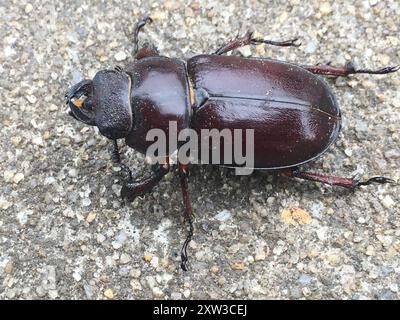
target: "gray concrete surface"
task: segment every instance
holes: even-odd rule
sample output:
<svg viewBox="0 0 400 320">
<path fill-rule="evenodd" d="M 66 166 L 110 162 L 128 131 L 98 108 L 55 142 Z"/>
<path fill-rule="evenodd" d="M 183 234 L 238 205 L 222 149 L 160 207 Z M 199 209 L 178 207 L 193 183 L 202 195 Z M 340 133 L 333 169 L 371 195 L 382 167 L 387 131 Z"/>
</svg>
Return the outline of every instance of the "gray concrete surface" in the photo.
<svg viewBox="0 0 400 320">
<path fill-rule="evenodd" d="M 190 248 L 190 272 L 180 271 L 178 254 L 186 233 L 182 223 L 182 207 L 178 179 L 171 173 L 152 193 L 128 206 L 122 206 L 119 198 L 120 176 L 109 160 L 109 143 L 94 130 L 74 121 L 65 114 L 64 93 L 69 86 L 84 77 L 92 77 L 98 70 L 126 64 L 132 48 L 124 32 L 129 32 L 137 19 L 148 12 L 155 20 L 140 38 L 157 45 L 162 54 L 182 58 L 213 50 L 238 32 L 251 28 L 271 39 L 285 39 L 299 36 L 303 44 L 300 48 L 278 48 L 261 46 L 244 49 L 234 54 L 265 56 L 302 63 L 342 65 L 351 59 L 357 66 L 369 68 L 400 64 L 400 4 L 397 0 L 377 1 L 273 1 L 106 1 L 41 1 L 1 0 L 0 5 L 1 31 L 0 70 L 0 172 L 0 299 L 7 299 L 139 299 L 251 298 L 316 299 L 399 299 L 400 245 L 399 186 L 370 186 L 353 193 L 337 188 L 280 177 L 275 183 L 269 174 L 257 173 L 249 177 L 235 177 L 228 171 L 207 167 L 193 167 L 190 179 L 191 194 L 197 218 L 194 240 Z M 346 176 L 387 175 L 399 182 L 400 73 L 383 76 L 362 75 L 329 80 L 342 108 L 344 121 L 340 138 L 324 157 L 309 165 L 306 169 Z M 125 161 L 138 170 L 145 170 L 141 157 L 132 150 L 124 154 Z"/>
</svg>

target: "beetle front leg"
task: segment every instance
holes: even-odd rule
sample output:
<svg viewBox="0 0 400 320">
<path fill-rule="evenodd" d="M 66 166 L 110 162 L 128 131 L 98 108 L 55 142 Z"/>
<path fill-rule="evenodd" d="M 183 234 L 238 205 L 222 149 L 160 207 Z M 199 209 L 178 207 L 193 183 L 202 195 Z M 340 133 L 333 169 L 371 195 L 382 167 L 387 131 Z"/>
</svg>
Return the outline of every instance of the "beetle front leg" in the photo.
<svg viewBox="0 0 400 320">
<path fill-rule="evenodd" d="M 111 157 L 113 162 L 119 164 L 121 169 L 121 171 L 125 172 L 128 176 L 129 177 L 129 181 L 132 181 L 133 179 L 133 175 L 131 169 L 127 166 L 125 164 L 121 163 L 121 159 L 117 140 L 113 140 L 113 149 L 111 153 Z"/>
<path fill-rule="evenodd" d="M 395 72 L 399 70 L 400 66 L 387 67 L 375 70 L 363 69 L 357 69 L 349 62 L 346 66 L 342 67 L 338 67 L 327 65 L 318 65 L 314 66 L 310 65 L 302 65 L 301 67 L 315 74 L 318 74 L 332 76 L 347 76 L 351 74 L 386 74 Z"/>
<path fill-rule="evenodd" d="M 237 37 L 233 39 L 224 45 L 213 53 L 217 55 L 220 55 L 247 45 L 254 44 L 252 45 L 263 44 L 268 44 L 276 46 L 282 46 L 286 47 L 289 46 L 293 46 L 297 47 L 301 45 L 298 42 L 298 38 L 293 39 L 284 41 L 276 41 L 266 40 L 258 38 L 252 38 L 253 32 L 249 31 L 242 37 Z"/>
<path fill-rule="evenodd" d="M 181 254 L 181 266 L 182 270 L 186 271 L 188 270 L 187 266 L 188 258 L 187 252 L 187 248 L 193 236 L 194 231 L 193 222 L 193 214 L 192 207 L 189 195 L 188 184 L 188 166 L 180 163 L 179 162 L 178 167 L 183 198 L 185 209 L 184 216 L 189 225 L 189 231 L 186 239 L 182 247 Z"/>
<path fill-rule="evenodd" d="M 121 190 L 121 197 L 131 203 L 137 196 L 142 196 L 151 191 L 161 180 L 170 170 L 169 159 L 163 164 L 158 163 L 152 167 L 152 171 L 151 175 L 145 178 L 138 180 L 129 182 L 124 185 Z"/>
<path fill-rule="evenodd" d="M 154 56 L 158 56 L 159 54 L 156 48 L 153 47 L 149 45 L 148 44 L 143 47 L 139 49 L 139 33 L 144 26 L 148 23 L 152 23 L 153 21 L 148 15 L 140 20 L 135 24 L 134 30 L 132 34 L 128 35 L 129 38 L 133 38 L 132 40 L 134 48 L 133 49 L 133 54 L 134 58 L 139 59 L 146 57 Z"/>
<path fill-rule="evenodd" d="M 330 185 L 344 187 L 353 190 L 361 186 L 368 185 L 375 183 L 380 184 L 395 183 L 395 181 L 389 178 L 384 177 L 380 176 L 371 178 L 365 181 L 361 181 L 361 180 L 355 177 L 351 178 L 345 178 L 309 172 L 303 172 L 298 169 L 285 169 L 280 172 L 287 176 L 292 177 L 318 182 Z"/>
</svg>

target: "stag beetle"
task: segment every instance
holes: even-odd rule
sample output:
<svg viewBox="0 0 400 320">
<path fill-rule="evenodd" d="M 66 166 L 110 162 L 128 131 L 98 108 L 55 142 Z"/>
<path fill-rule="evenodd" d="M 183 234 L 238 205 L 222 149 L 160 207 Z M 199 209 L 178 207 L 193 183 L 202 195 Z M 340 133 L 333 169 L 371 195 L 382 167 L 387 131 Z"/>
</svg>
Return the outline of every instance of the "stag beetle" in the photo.
<svg viewBox="0 0 400 320">
<path fill-rule="evenodd" d="M 144 154 L 151 143 L 145 139 L 150 129 L 159 128 L 167 132 L 169 121 L 176 121 L 178 131 L 189 127 L 198 132 L 202 129 L 216 129 L 250 128 L 254 130 L 254 169 L 273 170 L 288 176 L 352 189 L 373 183 L 393 183 L 391 179 L 383 177 L 373 177 L 365 181 L 355 178 L 345 178 L 303 171 L 298 167 L 321 156 L 336 140 L 341 127 L 341 113 L 335 97 L 325 81 L 316 75 L 345 76 L 352 74 L 388 74 L 399 70 L 399 66 L 373 70 L 357 70 L 351 65 L 340 67 L 328 65 L 300 65 L 264 58 L 247 58 L 223 55 L 244 45 L 267 44 L 277 46 L 299 46 L 298 39 L 283 41 L 271 41 L 253 37 L 253 32 L 248 32 L 242 37 L 236 37 L 211 54 L 197 55 L 185 61 L 159 55 L 157 49 L 147 45 L 139 49 L 138 36 L 140 31 L 152 18 L 146 17 L 137 23 L 132 34 L 134 47 L 134 61 L 123 68 L 99 71 L 92 80 L 84 80 L 71 87 L 65 94 L 70 116 L 88 125 L 97 126 L 101 134 L 113 141 L 113 158 L 129 176 L 129 180 L 121 188 L 121 197 L 129 201 L 152 190 L 170 169 L 170 153 L 163 154 L 148 177 L 135 180 L 129 168 L 121 163 L 117 141 L 123 138 L 128 146 Z M 181 252 L 181 268 L 187 271 L 187 246 L 193 235 L 193 215 L 188 189 L 188 165 L 177 162 L 185 209 L 184 215 L 189 224 L 189 231 Z M 235 163 L 225 163 L 223 158 L 218 165 L 235 167 Z"/>
</svg>

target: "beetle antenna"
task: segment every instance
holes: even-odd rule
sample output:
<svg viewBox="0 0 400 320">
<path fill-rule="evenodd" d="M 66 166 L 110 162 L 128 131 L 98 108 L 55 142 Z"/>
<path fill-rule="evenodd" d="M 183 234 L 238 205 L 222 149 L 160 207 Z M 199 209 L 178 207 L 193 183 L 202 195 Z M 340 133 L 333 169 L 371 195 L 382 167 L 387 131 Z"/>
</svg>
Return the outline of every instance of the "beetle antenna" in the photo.
<svg viewBox="0 0 400 320">
<path fill-rule="evenodd" d="M 187 263 L 188 261 L 187 248 L 193 236 L 194 230 L 193 221 L 192 217 L 188 217 L 189 229 L 189 231 L 185 241 L 182 247 L 181 252 L 181 266 L 182 270 L 187 271 L 188 271 Z"/>
</svg>

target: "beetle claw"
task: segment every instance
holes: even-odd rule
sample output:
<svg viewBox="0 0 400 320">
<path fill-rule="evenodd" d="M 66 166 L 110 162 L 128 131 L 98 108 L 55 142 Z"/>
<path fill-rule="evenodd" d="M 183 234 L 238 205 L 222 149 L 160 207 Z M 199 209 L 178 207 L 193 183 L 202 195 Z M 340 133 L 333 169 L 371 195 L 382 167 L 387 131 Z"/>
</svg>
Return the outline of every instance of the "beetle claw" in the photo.
<svg viewBox="0 0 400 320">
<path fill-rule="evenodd" d="M 359 180 L 355 182 L 354 187 L 356 187 L 364 185 L 369 185 L 373 183 L 381 184 L 385 184 L 389 183 L 392 184 L 396 184 L 396 182 L 392 179 L 385 177 L 379 176 L 377 177 L 373 177 L 365 181 L 359 181 Z"/>
</svg>

